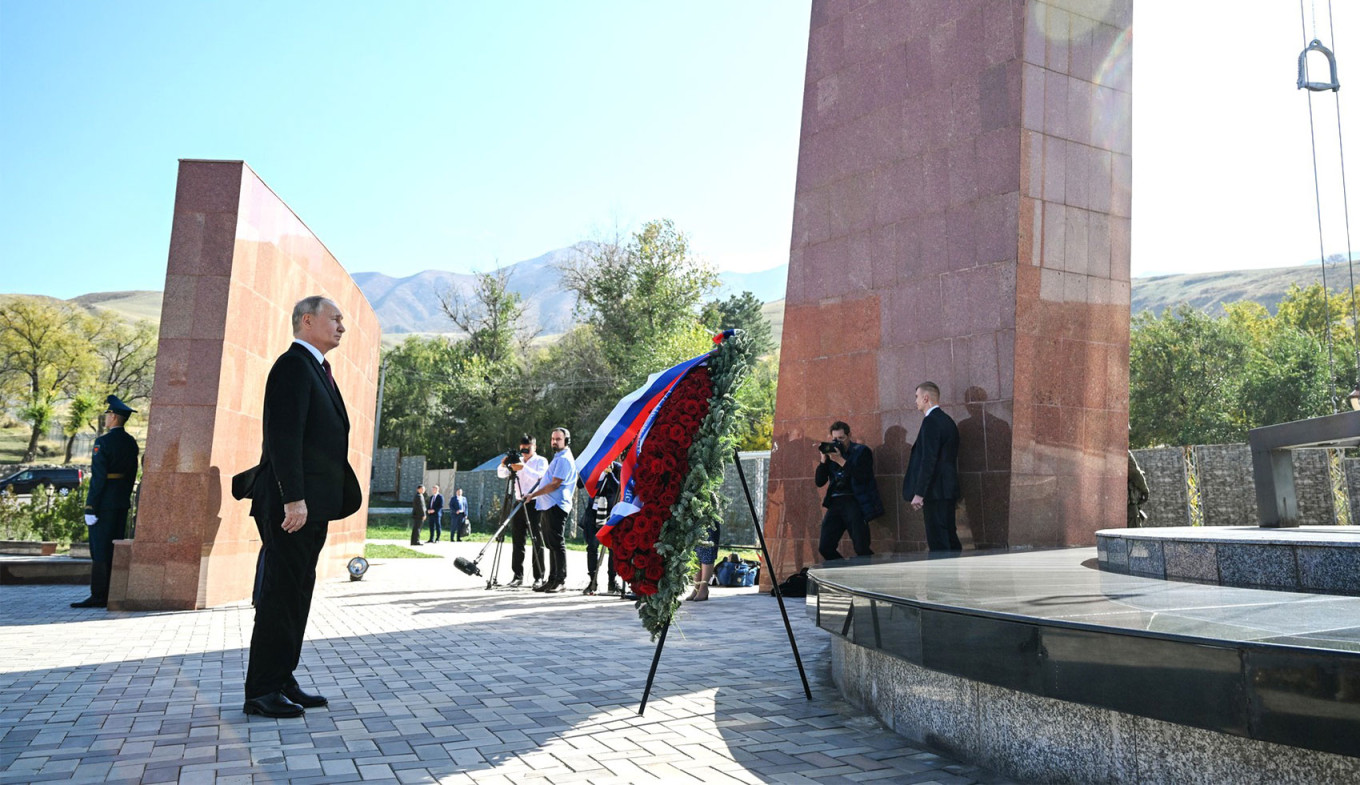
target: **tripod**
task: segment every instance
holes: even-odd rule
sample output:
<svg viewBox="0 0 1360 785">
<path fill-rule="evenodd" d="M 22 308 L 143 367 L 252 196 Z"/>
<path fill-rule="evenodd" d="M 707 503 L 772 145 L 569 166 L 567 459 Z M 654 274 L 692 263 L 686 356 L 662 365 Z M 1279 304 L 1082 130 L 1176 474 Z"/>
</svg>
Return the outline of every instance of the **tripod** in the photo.
<svg viewBox="0 0 1360 785">
<path fill-rule="evenodd" d="M 496 550 L 493 558 L 491 572 L 485 588 L 489 589 L 498 586 L 497 575 L 499 564 L 499 558 L 504 537 L 504 530 L 513 521 L 514 517 L 526 503 L 521 499 L 501 523 L 474 560 L 469 561 L 462 557 L 455 558 L 454 563 L 455 568 L 470 576 L 481 576 L 479 564 L 492 544 L 496 544 Z M 509 504 L 515 477 L 514 470 L 511 470 L 511 484 L 508 488 L 506 497 L 503 501 L 502 511 Z M 537 481 L 530 492 L 538 487 Z"/>
<path fill-rule="evenodd" d="M 495 547 L 486 588 L 490 589 L 501 585 L 498 580 L 498 576 L 505 536 L 505 530 L 526 503 L 521 499 L 511 510 L 483 549 L 483 553 L 494 541 Z M 517 471 L 510 467 L 502 507 L 502 512 L 509 508 L 514 500 L 514 492 L 517 485 Z M 532 547 L 536 553 L 539 543 L 533 525 L 528 527 Z M 530 494 L 542 481 L 541 477 L 530 490 Z"/>
</svg>

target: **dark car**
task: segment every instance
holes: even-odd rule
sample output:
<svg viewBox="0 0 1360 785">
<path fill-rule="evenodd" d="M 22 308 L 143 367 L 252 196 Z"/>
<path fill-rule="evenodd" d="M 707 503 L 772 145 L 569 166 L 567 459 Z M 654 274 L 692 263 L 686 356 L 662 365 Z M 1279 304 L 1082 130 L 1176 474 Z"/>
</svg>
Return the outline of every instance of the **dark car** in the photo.
<svg viewBox="0 0 1360 785">
<path fill-rule="evenodd" d="M 10 488 L 16 494 L 30 493 L 35 487 L 41 485 L 51 489 L 75 489 L 79 487 L 83 478 L 84 472 L 76 468 L 34 468 L 22 470 L 0 480 L 0 490 Z"/>
</svg>

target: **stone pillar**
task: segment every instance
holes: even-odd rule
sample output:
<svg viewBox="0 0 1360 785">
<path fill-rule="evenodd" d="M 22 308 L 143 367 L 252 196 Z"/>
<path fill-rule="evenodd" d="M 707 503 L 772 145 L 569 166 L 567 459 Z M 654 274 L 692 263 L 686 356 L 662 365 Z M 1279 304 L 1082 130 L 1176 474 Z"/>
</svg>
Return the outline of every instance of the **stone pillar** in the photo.
<svg viewBox="0 0 1360 785">
<path fill-rule="evenodd" d="M 345 316 L 347 332 L 340 347 L 328 354 L 351 420 L 349 459 L 361 481 L 370 476 L 380 334 L 376 315 L 346 271 L 303 223 L 242 161 L 184 161 L 180 162 L 159 337 L 156 376 L 151 400 L 136 540 L 116 542 L 110 609 L 197 609 L 250 599 L 260 541 L 247 503 L 231 499 L 230 476 L 256 464 L 260 456 L 262 404 L 267 371 L 293 340 L 289 316 L 296 300 L 318 293 L 334 299 Z M 362 552 L 367 516 L 367 503 L 353 516 L 330 524 L 329 537 L 317 571 L 322 578 L 342 573 L 346 560 Z"/>
<path fill-rule="evenodd" d="M 965 546 L 1011 548 L 1094 544 L 1093 531 L 1124 522 L 1128 403 L 1131 0 L 973 0 L 955 3 L 813 0 L 768 509 L 779 573 L 815 562 L 821 495 L 813 486 L 814 446 L 837 418 L 849 421 L 855 438 L 873 447 L 887 514 L 872 525 L 877 553 L 924 549 L 922 517 L 900 501 L 900 481 L 922 417 L 914 408 L 914 386 L 929 379 L 942 387 L 944 409 L 960 423 L 964 502 L 958 519 Z"/>
</svg>

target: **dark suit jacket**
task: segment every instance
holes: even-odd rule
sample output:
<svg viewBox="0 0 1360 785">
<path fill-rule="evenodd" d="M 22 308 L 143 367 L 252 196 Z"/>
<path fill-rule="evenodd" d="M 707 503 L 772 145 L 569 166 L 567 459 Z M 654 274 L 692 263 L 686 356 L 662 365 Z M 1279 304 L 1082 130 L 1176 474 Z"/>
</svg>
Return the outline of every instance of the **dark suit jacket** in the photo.
<svg viewBox="0 0 1360 785">
<path fill-rule="evenodd" d="M 903 499 L 910 500 L 918 495 L 927 500 L 946 500 L 959 498 L 957 463 L 959 433 L 955 421 L 940 408 L 935 408 L 923 421 L 916 441 L 912 448 L 908 467 L 903 483 Z"/>
<path fill-rule="evenodd" d="M 253 491 L 251 515 L 282 520 L 284 503 L 305 499 L 310 521 L 332 521 L 352 515 L 363 504 L 357 476 L 348 462 L 348 442 L 349 422 L 345 405 L 338 390 L 328 380 L 323 369 L 307 349 L 295 343 L 273 364 L 266 385 L 263 414 L 263 455 Z"/>
<path fill-rule="evenodd" d="M 115 427 L 95 440 L 93 451 L 91 477 L 84 510 L 92 515 L 108 514 L 129 509 L 138 466 L 139 449 L 136 440 L 121 427 Z"/>
<path fill-rule="evenodd" d="M 872 451 L 867 445 L 852 442 L 846 456 L 845 467 L 850 482 L 851 490 L 857 501 L 865 521 L 871 521 L 884 514 L 884 508 L 876 485 Z M 829 460 L 819 463 L 815 473 L 815 482 L 818 488 L 828 484 L 835 464 Z M 829 506 L 830 485 L 823 503 L 824 508 Z"/>
<path fill-rule="evenodd" d="M 423 492 L 417 492 L 413 498 L 412 517 L 416 519 L 422 520 L 427 516 L 427 512 L 429 508 L 426 496 Z"/>
<path fill-rule="evenodd" d="M 428 509 L 434 509 L 437 516 L 444 505 L 444 497 L 440 494 L 435 494 L 430 499 Z"/>
</svg>

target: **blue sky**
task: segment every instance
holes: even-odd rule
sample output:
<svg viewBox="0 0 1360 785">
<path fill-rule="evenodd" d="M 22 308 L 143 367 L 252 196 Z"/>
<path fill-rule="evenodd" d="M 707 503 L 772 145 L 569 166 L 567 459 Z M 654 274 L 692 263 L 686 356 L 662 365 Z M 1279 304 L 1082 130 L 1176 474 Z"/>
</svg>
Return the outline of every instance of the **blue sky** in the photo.
<svg viewBox="0 0 1360 785">
<path fill-rule="evenodd" d="M 0 0 L 0 268 L 7 272 L 2 289 L 69 297 L 92 291 L 162 288 L 178 158 L 244 159 L 290 204 L 350 270 L 405 275 L 429 268 L 464 271 L 508 264 L 659 216 L 675 219 L 704 257 L 722 269 L 754 271 L 787 262 L 810 0 L 475 2 L 60 2 Z M 1293 85 L 1295 59 L 1304 42 L 1297 6 L 1208 0 L 1135 2 L 1133 274 L 1301 264 L 1319 255 L 1305 101 Z M 1333 97 L 1314 97 L 1322 163 L 1327 253 L 1344 252 Z M 1333 3 L 1343 85 L 1359 66 L 1360 2 Z M 1360 118 L 1347 102 L 1341 93 L 1352 164 L 1360 158 Z M 1360 213 L 1360 177 L 1351 177 L 1357 209 Z"/>
<path fill-rule="evenodd" d="M 654 3 L 401 2 L 377 4 L 323 2 L 0 2 L 0 259 L 24 268 L 21 285 L 9 275 L 4 288 L 68 297 L 89 291 L 162 288 L 178 158 L 243 159 L 288 202 L 348 268 L 402 275 L 425 269 L 490 269 L 656 217 L 669 217 L 691 234 L 700 252 L 721 268 L 764 269 L 787 262 L 809 12 L 809 1 Z"/>
</svg>

